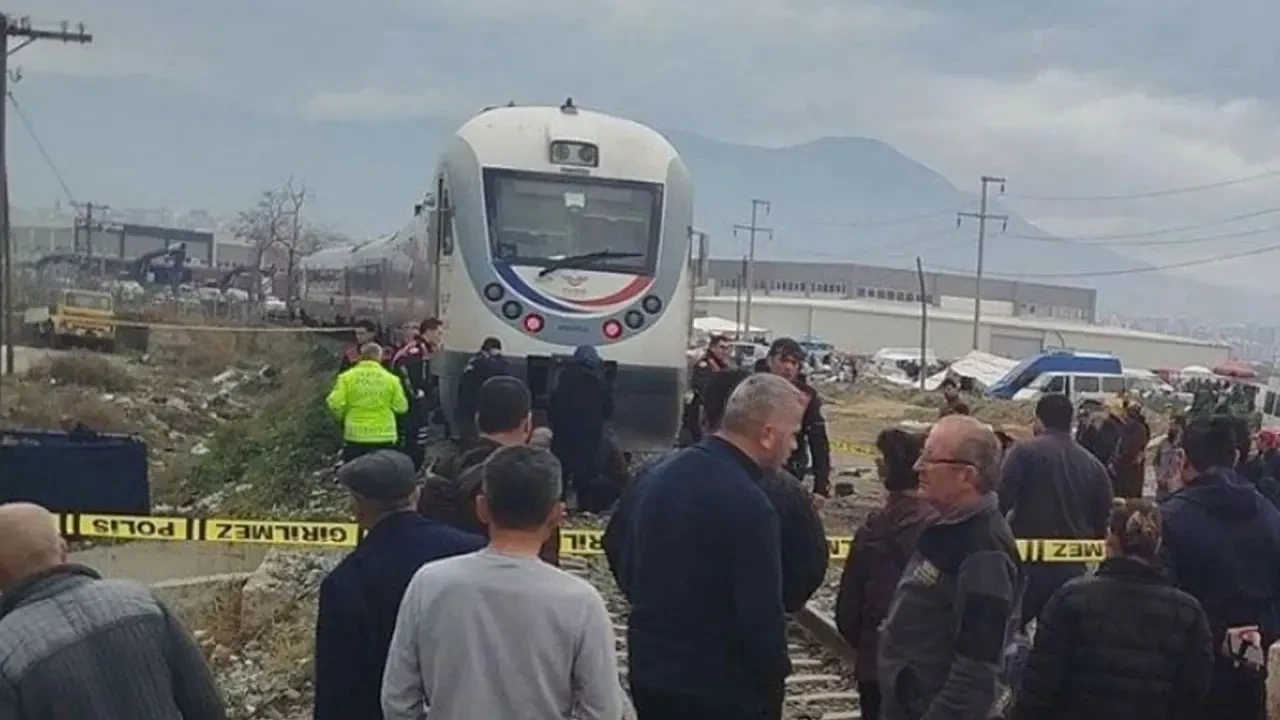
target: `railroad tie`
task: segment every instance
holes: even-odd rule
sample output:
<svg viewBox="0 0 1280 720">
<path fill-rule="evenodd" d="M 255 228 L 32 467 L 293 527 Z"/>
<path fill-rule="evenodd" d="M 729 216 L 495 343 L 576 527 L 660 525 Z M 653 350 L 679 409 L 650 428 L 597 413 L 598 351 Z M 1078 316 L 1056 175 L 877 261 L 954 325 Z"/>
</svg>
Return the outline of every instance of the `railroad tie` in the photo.
<svg viewBox="0 0 1280 720">
<path fill-rule="evenodd" d="M 848 691 L 840 691 L 838 692 L 821 692 L 801 694 L 787 697 L 785 702 L 796 704 L 805 704 L 823 702 L 852 702 L 856 701 L 858 697 L 856 693 Z"/>
<path fill-rule="evenodd" d="M 843 682 L 844 678 L 838 675 L 832 674 L 804 674 L 802 675 L 792 675 L 786 678 L 785 682 L 788 687 L 804 685 L 812 685 Z"/>
</svg>

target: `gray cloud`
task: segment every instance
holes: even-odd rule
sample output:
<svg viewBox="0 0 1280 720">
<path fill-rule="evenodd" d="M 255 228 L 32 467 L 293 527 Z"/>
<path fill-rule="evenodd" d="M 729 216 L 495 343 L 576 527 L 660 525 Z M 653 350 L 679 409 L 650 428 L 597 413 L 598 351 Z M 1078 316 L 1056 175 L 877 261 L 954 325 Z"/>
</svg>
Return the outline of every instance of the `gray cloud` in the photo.
<svg viewBox="0 0 1280 720">
<path fill-rule="evenodd" d="M 1184 0 L 1146 0 L 1031 3 L 1014 0 L 878 0 L 852 3 L 841 0 L 465 0 L 371 0 L 360 6 L 323 0 L 261 3 L 248 0 L 203 3 L 151 0 L 22 0 L 13 12 L 50 20 L 84 20 L 99 37 L 91 48 L 31 47 L 18 57 L 30 73 L 150 74 L 255 110 L 296 114 L 309 119 L 368 121 L 420 115 L 462 115 L 505 100 L 552 102 L 571 94 L 578 102 L 725 139 L 780 145 L 830 135 L 864 135 L 883 139 L 968 189 L 984 171 L 1010 176 L 1010 205 L 1055 233 L 1091 234 L 1160 228 L 1265 207 L 1280 180 L 1176 197 L 1121 203 L 1054 203 L 1016 199 L 1017 194 L 1109 194 L 1212 181 L 1259 172 L 1280 161 L 1280 83 L 1273 75 L 1276 51 L 1270 35 L 1280 21 L 1280 4 L 1269 0 L 1235 0 L 1218 6 Z M 1123 251 L 1146 260 L 1180 259 L 1198 250 L 1133 246 Z M 1248 275 L 1267 263 L 1240 263 Z"/>
</svg>

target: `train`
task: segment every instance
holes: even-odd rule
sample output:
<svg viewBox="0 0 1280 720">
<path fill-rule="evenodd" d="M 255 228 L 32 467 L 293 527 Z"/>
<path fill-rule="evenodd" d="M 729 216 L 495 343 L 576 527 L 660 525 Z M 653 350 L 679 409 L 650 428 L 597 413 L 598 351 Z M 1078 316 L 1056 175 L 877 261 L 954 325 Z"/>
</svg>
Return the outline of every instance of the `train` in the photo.
<svg viewBox="0 0 1280 720">
<path fill-rule="evenodd" d="M 618 409 L 611 425 L 619 446 L 629 454 L 669 450 L 678 431 L 688 372 L 686 353 L 692 334 L 694 278 L 693 180 L 675 148 L 662 134 L 636 121 L 579 108 L 570 100 L 559 106 L 503 106 L 486 109 L 461 126 L 445 148 L 433 178 L 433 188 L 415 208 L 413 220 L 398 232 L 359 247 L 328 249 L 303 260 L 301 308 L 313 317 L 371 318 L 389 326 L 434 315 L 444 321 L 446 350 L 433 360 L 446 412 L 454 411 L 456 385 L 470 358 L 488 336 L 501 341 L 510 372 L 528 383 L 537 409 L 545 408 L 559 371 L 578 345 L 598 348 Z"/>
</svg>

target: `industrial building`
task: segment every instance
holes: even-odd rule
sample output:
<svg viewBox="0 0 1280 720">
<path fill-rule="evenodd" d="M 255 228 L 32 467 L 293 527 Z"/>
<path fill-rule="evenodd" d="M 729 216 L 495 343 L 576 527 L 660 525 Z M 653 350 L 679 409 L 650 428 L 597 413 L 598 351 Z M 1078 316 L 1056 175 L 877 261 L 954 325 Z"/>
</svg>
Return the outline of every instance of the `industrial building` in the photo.
<svg viewBox="0 0 1280 720">
<path fill-rule="evenodd" d="M 95 256 L 130 260 L 147 253 L 168 248 L 181 243 L 185 244 L 189 260 L 196 265 L 213 266 L 215 253 L 214 237 L 212 232 L 130 223 L 96 223 L 91 231 L 77 221 L 74 226 L 42 225 L 24 225 L 11 227 L 14 262 L 19 263 L 34 262 L 47 255 L 90 251 Z"/>
<path fill-rule="evenodd" d="M 753 272 L 754 297 L 803 298 L 827 300 L 862 300 L 919 306 L 921 298 L 920 282 L 915 271 L 847 263 L 824 263 L 757 260 Z M 984 279 L 982 293 L 983 314 L 1097 322 L 1097 291 L 1092 289 L 997 279 Z M 932 307 L 943 311 L 972 312 L 976 284 L 973 276 L 949 273 L 925 272 L 923 298 Z M 698 291 L 703 295 L 732 297 L 740 293 L 744 282 L 744 263 L 739 260 L 712 259 L 707 262 L 704 285 Z"/>
<path fill-rule="evenodd" d="M 979 349 L 1009 358 L 1021 359 L 1051 348 L 1067 348 L 1084 351 L 1107 352 L 1117 355 L 1128 368 L 1150 369 L 1194 365 L 1213 366 L 1229 358 L 1228 345 L 1200 340 L 1085 323 L 986 311 L 989 304 L 984 300 L 979 335 Z M 846 352 L 869 355 L 884 347 L 919 347 L 921 338 L 921 304 L 894 301 L 833 299 L 755 295 L 751 308 L 751 325 L 768 328 L 774 335 L 819 338 Z M 973 310 L 971 300 L 966 313 L 938 307 L 936 297 L 927 314 L 927 345 L 941 358 L 954 360 L 973 349 Z M 741 316 L 741 301 L 733 295 L 700 295 L 695 300 L 695 315 L 735 319 Z"/>
</svg>

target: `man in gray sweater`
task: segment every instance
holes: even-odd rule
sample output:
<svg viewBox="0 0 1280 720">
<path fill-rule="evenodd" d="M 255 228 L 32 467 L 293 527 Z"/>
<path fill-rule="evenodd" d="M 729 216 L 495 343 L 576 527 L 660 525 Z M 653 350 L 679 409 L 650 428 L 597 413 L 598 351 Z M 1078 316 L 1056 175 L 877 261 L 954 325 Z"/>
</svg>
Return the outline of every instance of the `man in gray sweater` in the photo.
<svg viewBox="0 0 1280 720">
<path fill-rule="evenodd" d="M 211 673 L 192 637 L 146 587 L 129 581 L 104 580 L 88 567 L 66 564 L 66 552 L 54 517 L 42 507 L 25 503 L 0 505 L 0 646 L 0 718 L 7 720 L 100 720 L 120 718 L 153 718 L 157 720 L 225 720 L 225 709 Z"/>
<path fill-rule="evenodd" d="M 490 546 L 478 552 L 430 562 L 415 573 L 401 605 L 383 678 L 381 702 L 386 720 L 425 720 L 429 705 L 432 720 L 469 720 L 511 718 L 576 718 L 580 720 L 621 720 L 625 701 L 618 675 L 613 627 L 602 597 L 590 584 L 539 559 L 538 551 L 559 523 L 562 515 L 560 464 L 549 451 L 522 445 L 496 450 L 483 464 L 482 494 L 477 499 L 478 515 L 489 528 Z"/>
<path fill-rule="evenodd" d="M 1025 581 L 1012 532 L 1000 513 L 995 492 L 999 474 L 1000 446 L 992 431 L 970 417 L 953 415 L 934 424 L 916 466 L 922 495 L 942 517 L 921 534 L 896 591 L 880 637 L 879 674 L 883 697 L 880 720 L 987 720 L 1000 716 L 1009 698 L 1002 671 L 1006 646 L 1019 615 L 1018 606 Z"/>
</svg>

